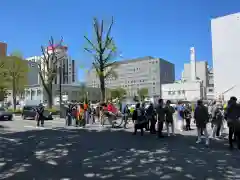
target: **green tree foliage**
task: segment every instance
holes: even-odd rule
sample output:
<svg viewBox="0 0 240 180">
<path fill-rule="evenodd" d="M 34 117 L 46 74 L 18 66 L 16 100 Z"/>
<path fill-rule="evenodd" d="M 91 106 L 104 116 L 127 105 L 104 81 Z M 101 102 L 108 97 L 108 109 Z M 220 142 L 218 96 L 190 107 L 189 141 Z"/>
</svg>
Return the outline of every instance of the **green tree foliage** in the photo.
<svg viewBox="0 0 240 180">
<path fill-rule="evenodd" d="M 105 80 L 108 78 L 117 78 L 117 74 L 114 70 L 118 64 L 112 59 L 115 58 L 117 53 L 117 49 L 115 45 L 113 37 L 111 36 L 111 32 L 113 24 L 114 22 L 112 17 L 112 20 L 110 25 L 105 32 L 104 28 L 105 29 L 103 20 L 101 21 L 100 22 L 97 18 L 93 18 L 93 26 L 95 35 L 95 39 L 93 41 L 89 40 L 85 35 L 84 37 L 88 43 L 88 47 L 84 48 L 87 52 L 91 54 L 93 58 L 93 67 L 95 70 L 100 82 L 101 98 L 102 101 L 105 101 L 106 92 L 105 84 Z"/>
<path fill-rule="evenodd" d="M 138 96 L 139 96 L 141 100 L 145 100 L 143 99 L 148 96 L 148 89 L 146 88 L 142 88 L 138 90 Z"/>
<path fill-rule="evenodd" d="M 1 69 L 1 74 L 3 75 L 2 77 L 4 81 L 2 88 L 3 91 L 4 88 L 12 90 L 13 103 L 13 107 L 15 111 L 16 109 L 16 99 L 17 95 L 20 95 L 24 90 L 25 85 L 27 85 L 28 66 L 28 62 L 22 59 L 24 58 L 18 56 L 20 55 L 18 54 L 15 55 L 14 53 L 9 56 L 5 57 L 1 57 L 3 63 L 3 67 Z"/>
<path fill-rule="evenodd" d="M 116 99 L 117 98 L 122 99 L 126 94 L 126 90 L 120 87 L 119 88 L 113 89 L 111 89 L 110 93 L 111 91 L 111 98 Z"/>
<path fill-rule="evenodd" d="M 0 58 L 0 101 L 3 101 L 5 96 L 7 92 L 7 90 L 9 87 L 9 82 L 6 77 L 6 71 L 4 69 L 5 58 L 1 57 Z"/>
<path fill-rule="evenodd" d="M 41 46 L 42 55 L 40 60 L 38 63 L 40 79 L 45 91 L 46 91 L 48 102 L 48 108 L 52 108 L 53 102 L 53 82 L 55 79 L 57 75 L 57 72 L 58 66 L 61 66 L 61 61 L 63 60 L 64 56 L 61 56 L 59 53 L 59 48 L 62 48 L 63 45 L 62 44 L 63 40 L 62 39 L 58 42 L 56 43 L 53 38 L 52 36 L 49 41 L 48 47 Z M 52 49 L 50 51 L 46 50 L 48 49 Z"/>
<path fill-rule="evenodd" d="M 88 102 L 89 97 L 88 99 L 88 93 L 87 88 L 85 84 L 81 84 L 80 87 L 80 101 L 83 102 Z"/>
</svg>

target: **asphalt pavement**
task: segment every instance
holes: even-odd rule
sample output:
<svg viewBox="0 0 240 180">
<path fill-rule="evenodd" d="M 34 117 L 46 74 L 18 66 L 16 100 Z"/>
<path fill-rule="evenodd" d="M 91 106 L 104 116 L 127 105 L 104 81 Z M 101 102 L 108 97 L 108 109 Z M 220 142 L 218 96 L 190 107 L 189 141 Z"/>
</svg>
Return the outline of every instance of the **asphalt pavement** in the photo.
<svg viewBox="0 0 240 180">
<path fill-rule="evenodd" d="M 37 128 L 35 120 L 23 120 L 19 117 L 15 117 L 13 121 L 0 121 L 0 179 L 47 180 L 67 180 L 102 179 L 119 180 L 142 179 L 198 179 L 200 180 L 240 179 L 240 160 L 239 151 L 235 150 L 229 151 L 226 140 L 211 141 L 210 147 L 205 147 L 204 144 L 196 144 L 196 130 L 185 132 L 176 131 L 177 135 L 174 137 L 166 137 L 159 139 L 147 132 L 142 136 L 139 134 L 132 136 L 132 125 L 130 125 L 128 130 L 120 129 L 111 129 L 110 126 L 102 127 L 98 123 L 94 125 L 89 125 L 85 128 L 65 127 L 65 120 L 57 118 L 51 121 L 45 121 L 45 128 Z"/>
</svg>

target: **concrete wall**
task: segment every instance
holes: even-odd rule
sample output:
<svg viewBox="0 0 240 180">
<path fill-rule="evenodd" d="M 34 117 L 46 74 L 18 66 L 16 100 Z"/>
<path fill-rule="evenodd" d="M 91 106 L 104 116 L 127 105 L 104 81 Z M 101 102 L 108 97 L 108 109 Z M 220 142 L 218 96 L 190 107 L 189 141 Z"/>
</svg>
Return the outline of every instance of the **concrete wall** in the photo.
<svg viewBox="0 0 240 180">
<path fill-rule="evenodd" d="M 213 68 L 214 70 L 214 78 L 215 94 L 217 98 L 222 93 L 225 91 L 230 90 L 223 95 L 225 99 L 229 99 L 230 96 L 235 96 L 240 98 L 240 84 L 237 79 L 240 65 L 240 49 L 239 51 L 240 43 L 240 13 L 235 13 L 237 14 L 232 14 L 227 16 L 216 18 L 211 21 L 212 41 Z"/>
<path fill-rule="evenodd" d="M 163 84 L 162 87 L 162 98 L 165 100 L 184 100 L 193 101 L 201 99 L 202 97 L 201 83 L 199 82 L 188 82 L 184 83 L 179 83 Z"/>
<path fill-rule="evenodd" d="M 37 86 L 33 86 L 25 89 L 25 100 L 32 101 L 38 101 L 43 103 L 44 102 L 47 100 L 47 94 L 44 89 L 43 87 Z M 78 85 L 62 85 L 62 95 L 66 95 L 68 97 L 68 101 L 72 101 L 72 100 L 76 101 L 80 101 L 82 99 L 83 95 L 80 91 L 80 86 Z M 92 101 L 99 101 L 101 96 L 100 93 L 100 89 L 96 88 L 90 88 L 92 87 L 86 89 L 86 90 L 88 93 L 88 99 Z M 57 85 L 53 85 L 53 99 L 59 96 L 59 86 Z"/>
<path fill-rule="evenodd" d="M 204 87 L 207 87 L 208 81 L 208 66 L 207 62 L 203 61 L 196 61 L 196 77 L 198 77 L 201 81 L 202 79 Z M 186 63 L 184 64 L 183 79 L 190 80 L 191 80 L 191 67 L 190 63 Z"/>
</svg>

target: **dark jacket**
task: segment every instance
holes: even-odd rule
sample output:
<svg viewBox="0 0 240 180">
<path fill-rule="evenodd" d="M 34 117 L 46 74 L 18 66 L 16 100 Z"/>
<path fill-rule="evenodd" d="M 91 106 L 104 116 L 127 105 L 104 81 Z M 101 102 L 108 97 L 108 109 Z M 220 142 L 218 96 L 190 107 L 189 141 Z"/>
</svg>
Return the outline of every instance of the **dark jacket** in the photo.
<svg viewBox="0 0 240 180">
<path fill-rule="evenodd" d="M 227 119 L 232 119 L 233 120 L 237 119 L 240 115 L 240 106 L 237 104 L 230 104 L 227 108 L 226 110 L 226 114 L 225 115 Z"/>
<path fill-rule="evenodd" d="M 140 124 L 144 122 L 144 115 L 142 109 L 143 108 L 138 108 L 136 109 L 135 109 L 132 116 L 132 120 L 135 121 L 135 124 Z"/>
<path fill-rule="evenodd" d="M 187 119 L 191 119 L 191 109 L 189 108 L 185 108 L 184 111 L 184 118 Z"/>
<path fill-rule="evenodd" d="M 155 112 L 154 107 L 153 106 L 149 106 L 146 111 L 146 116 L 147 114 L 148 119 L 150 119 L 154 118 Z"/>
<path fill-rule="evenodd" d="M 205 128 L 207 123 L 209 119 L 209 116 L 207 107 L 204 106 L 204 105 L 201 105 L 197 106 L 194 112 L 194 118 L 196 121 L 196 126 L 199 128 Z"/>
<path fill-rule="evenodd" d="M 37 113 L 39 118 L 44 118 L 44 108 L 45 107 L 41 106 L 37 108 Z"/>
<path fill-rule="evenodd" d="M 156 107 L 156 110 L 158 121 L 162 121 L 161 122 L 165 121 L 166 110 L 163 106 L 159 105 Z"/>
<path fill-rule="evenodd" d="M 165 108 L 166 118 L 166 122 L 172 123 L 173 121 L 173 115 L 175 111 L 173 107 L 171 106 L 166 106 Z"/>
</svg>

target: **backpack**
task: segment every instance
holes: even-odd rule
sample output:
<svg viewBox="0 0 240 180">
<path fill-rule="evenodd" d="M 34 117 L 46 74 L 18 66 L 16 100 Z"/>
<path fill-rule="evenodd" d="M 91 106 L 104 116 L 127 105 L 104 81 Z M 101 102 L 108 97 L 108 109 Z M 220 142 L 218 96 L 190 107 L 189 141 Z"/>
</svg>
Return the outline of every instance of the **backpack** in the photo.
<svg viewBox="0 0 240 180">
<path fill-rule="evenodd" d="M 143 123 L 144 121 L 144 111 L 143 110 L 139 108 L 140 109 L 136 109 L 137 115 L 137 119 L 138 123 Z"/>
</svg>

